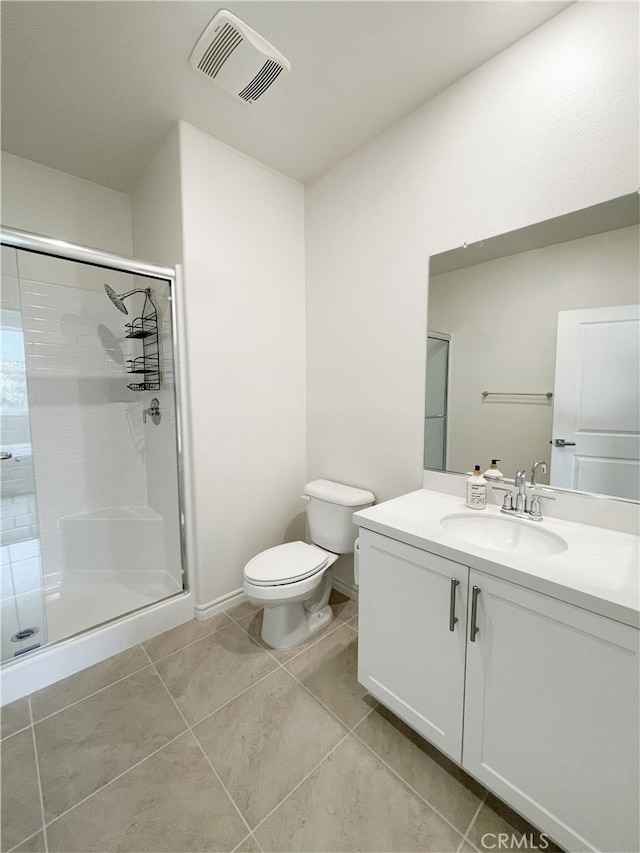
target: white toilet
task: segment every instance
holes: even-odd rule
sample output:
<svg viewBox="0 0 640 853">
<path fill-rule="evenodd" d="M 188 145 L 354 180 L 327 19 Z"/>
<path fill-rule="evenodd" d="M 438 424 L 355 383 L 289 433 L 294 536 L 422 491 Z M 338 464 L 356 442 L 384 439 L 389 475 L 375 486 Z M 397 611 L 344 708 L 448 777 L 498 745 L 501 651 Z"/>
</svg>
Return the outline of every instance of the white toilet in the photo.
<svg viewBox="0 0 640 853">
<path fill-rule="evenodd" d="M 262 638 L 269 646 L 278 649 L 287 649 L 293 647 L 330 622 L 333 616 L 331 608 L 328 604 L 332 582 L 330 567 L 341 554 L 353 553 L 357 530 L 352 521 L 353 513 L 372 505 L 376 497 L 371 492 L 318 478 L 305 486 L 303 498 L 308 502 L 307 512 L 312 545 L 299 541 L 284 544 L 265 550 L 250 560 L 245 567 L 243 588 L 250 602 L 264 608 Z"/>
</svg>

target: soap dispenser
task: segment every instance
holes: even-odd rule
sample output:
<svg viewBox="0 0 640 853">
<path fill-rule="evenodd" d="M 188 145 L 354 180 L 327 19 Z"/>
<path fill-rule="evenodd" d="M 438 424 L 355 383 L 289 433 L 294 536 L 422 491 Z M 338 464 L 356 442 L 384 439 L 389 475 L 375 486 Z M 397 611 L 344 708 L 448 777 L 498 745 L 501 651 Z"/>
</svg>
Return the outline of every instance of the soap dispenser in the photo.
<svg viewBox="0 0 640 853">
<path fill-rule="evenodd" d="M 498 480 L 502 481 L 504 477 L 503 473 L 497 468 L 497 463 L 502 460 L 498 459 L 492 459 L 490 467 L 484 472 L 483 477 L 488 480 L 498 481 Z"/>
<path fill-rule="evenodd" d="M 486 479 L 482 476 L 479 465 L 476 465 L 473 473 L 466 482 L 466 506 L 472 509 L 481 510 L 486 509 L 487 483 Z"/>
</svg>

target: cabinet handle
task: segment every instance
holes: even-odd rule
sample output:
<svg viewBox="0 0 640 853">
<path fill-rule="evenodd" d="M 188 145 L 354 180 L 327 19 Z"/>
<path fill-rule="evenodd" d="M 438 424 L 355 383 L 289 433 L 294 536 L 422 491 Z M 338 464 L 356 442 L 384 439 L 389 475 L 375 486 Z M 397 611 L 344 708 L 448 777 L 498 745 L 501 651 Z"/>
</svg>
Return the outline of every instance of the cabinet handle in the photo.
<svg viewBox="0 0 640 853">
<path fill-rule="evenodd" d="M 471 616 L 470 641 L 475 643 L 475 637 L 479 630 L 476 623 L 477 621 L 477 600 L 481 591 L 480 588 L 474 585 L 472 589 L 472 601 Z"/>
<path fill-rule="evenodd" d="M 450 583 L 451 583 L 450 590 L 450 601 L 449 624 L 449 631 L 453 632 L 455 624 L 459 621 L 455 615 L 455 601 L 456 589 L 460 582 L 455 578 L 451 578 Z"/>
</svg>

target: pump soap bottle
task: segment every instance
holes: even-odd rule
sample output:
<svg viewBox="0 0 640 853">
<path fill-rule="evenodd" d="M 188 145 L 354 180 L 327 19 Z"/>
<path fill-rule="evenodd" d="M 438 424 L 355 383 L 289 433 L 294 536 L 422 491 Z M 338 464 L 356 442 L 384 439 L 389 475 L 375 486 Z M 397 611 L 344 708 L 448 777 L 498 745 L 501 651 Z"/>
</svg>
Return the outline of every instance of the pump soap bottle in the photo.
<svg viewBox="0 0 640 853">
<path fill-rule="evenodd" d="M 503 480 L 504 476 L 502 472 L 497 468 L 497 463 L 502 460 L 498 459 L 492 459 L 491 462 L 490 468 L 484 472 L 483 477 L 488 480 Z"/>
<path fill-rule="evenodd" d="M 480 470 L 480 466 L 476 465 L 473 473 L 466 482 L 466 506 L 472 509 L 481 510 L 486 509 L 487 481 L 482 475 Z"/>
</svg>

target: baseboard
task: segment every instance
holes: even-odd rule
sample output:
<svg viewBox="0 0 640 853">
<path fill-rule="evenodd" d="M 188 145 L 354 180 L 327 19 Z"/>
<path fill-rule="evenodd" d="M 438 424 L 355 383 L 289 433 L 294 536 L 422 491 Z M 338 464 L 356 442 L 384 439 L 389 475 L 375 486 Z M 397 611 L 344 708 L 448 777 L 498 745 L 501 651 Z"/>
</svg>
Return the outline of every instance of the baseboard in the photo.
<svg viewBox="0 0 640 853">
<path fill-rule="evenodd" d="M 213 617 L 213 616 L 247 600 L 246 596 L 241 588 L 204 604 L 195 606 L 195 619 L 199 621 L 204 621 Z"/>
<path fill-rule="evenodd" d="M 358 601 L 358 587 L 354 584 L 350 584 L 334 576 L 332 584 L 333 588 L 354 600 Z"/>
</svg>

